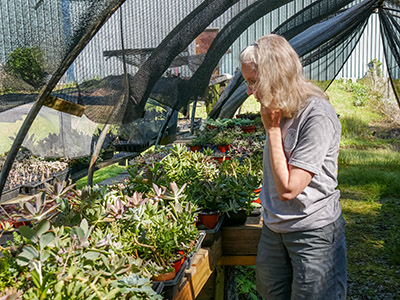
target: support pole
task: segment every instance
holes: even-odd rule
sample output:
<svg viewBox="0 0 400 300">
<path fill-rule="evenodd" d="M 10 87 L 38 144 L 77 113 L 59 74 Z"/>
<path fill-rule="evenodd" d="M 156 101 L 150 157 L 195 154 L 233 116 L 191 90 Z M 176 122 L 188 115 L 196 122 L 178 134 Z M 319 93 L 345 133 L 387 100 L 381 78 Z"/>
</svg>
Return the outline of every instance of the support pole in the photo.
<svg viewBox="0 0 400 300">
<path fill-rule="evenodd" d="M 87 185 L 91 187 L 93 186 L 93 178 L 95 167 L 95 165 L 106 136 L 110 128 L 110 124 L 106 124 L 103 129 L 95 146 L 92 154 L 90 164 L 88 170 L 87 181 Z"/>
<path fill-rule="evenodd" d="M 224 300 L 224 287 L 225 281 L 224 283 L 225 277 L 225 266 L 223 266 L 219 265 L 218 267 L 217 265 L 215 272 L 216 272 L 215 285 L 215 300 Z"/>
<path fill-rule="evenodd" d="M 193 103 L 191 118 L 191 121 L 190 132 L 192 136 L 194 132 L 194 122 L 196 109 L 197 103 L 197 98 Z"/>
</svg>

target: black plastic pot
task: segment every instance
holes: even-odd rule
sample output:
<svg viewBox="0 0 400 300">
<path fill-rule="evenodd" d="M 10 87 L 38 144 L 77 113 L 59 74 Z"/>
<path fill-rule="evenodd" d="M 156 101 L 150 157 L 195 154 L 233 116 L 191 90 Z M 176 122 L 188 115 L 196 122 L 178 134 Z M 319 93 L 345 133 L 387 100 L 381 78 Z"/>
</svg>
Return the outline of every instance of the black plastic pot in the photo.
<svg viewBox="0 0 400 300">
<path fill-rule="evenodd" d="M 228 214 L 226 214 L 224 219 L 223 226 L 235 226 L 244 225 L 246 222 L 248 215 L 246 211 L 244 210 L 239 210 L 235 213 L 236 212 L 230 212 L 228 216 Z"/>
</svg>

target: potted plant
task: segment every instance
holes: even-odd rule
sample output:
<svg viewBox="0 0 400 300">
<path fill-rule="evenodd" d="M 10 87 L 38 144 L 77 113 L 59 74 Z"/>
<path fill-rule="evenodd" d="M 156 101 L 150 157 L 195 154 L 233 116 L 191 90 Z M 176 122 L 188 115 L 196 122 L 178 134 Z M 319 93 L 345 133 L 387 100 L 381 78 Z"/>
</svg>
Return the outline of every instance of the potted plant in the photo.
<svg viewBox="0 0 400 300">
<path fill-rule="evenodd" d="M 233 130 L 227 130 L 225 131 L 221 131 L 216 134 L 210 141 L 210 143 L 216 146 L 221 153 L 226 153 L 230 148 L 231 143 L 235 140 L 236 137 L 238 137 L 237 131 Z"/>
<path fill-rule="evenodd" d="M 189 199 L 199 207 L 198 217 L 201 224 L 209 229 L 213 229 L 217 225 L 221 213 L 221 209 L 223 205 L 222 197 L 223 196 L 219 194 L 219 190 L 215 183 L 212 181 L 203 180 L 194 182 L 190 185 L 190 193 L 188 196 Z"/>
<path fill-rule="evenodd" d="M 212 139 L 217 133 L 216 131 L 208 130 L 203 130 L 191 141 L 188 144 L 188 145 L 192 151 L 198 151 L 202 148 L 209 144 Z"/>
<path fill-rule="evenodd" d="M 257 189 L 260 185 L 262 176 L 259 171 L 253 170 L 251 168 L 250 160 L 247 159 L 248 164 L 240 164 L 238 160 L 230 161 L 222 165 L 220 174 L 217 180 L 218 184 L 223 188 L 224 200 L 224 204 L 222 210 L 226 214 L 225 222 L 231 225 L 235 224 L 239 225 L 244 224 L 248 215 L 254 210 L 254 208 L 260 205 L 254 202 L 258 198 Z"/>
</svg>

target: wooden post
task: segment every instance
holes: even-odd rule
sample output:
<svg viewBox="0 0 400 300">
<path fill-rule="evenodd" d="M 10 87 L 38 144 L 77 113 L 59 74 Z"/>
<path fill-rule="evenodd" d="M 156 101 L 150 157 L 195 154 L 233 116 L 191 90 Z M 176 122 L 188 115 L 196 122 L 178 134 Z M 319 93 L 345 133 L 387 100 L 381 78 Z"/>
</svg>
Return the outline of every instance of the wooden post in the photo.
<svg viewBox="0 0 400 300">
<path fill-rule="evenodd" d="M 197 98 L 193 103 L 192 111 L 191 115 L 191 119 L 190 134 L 193 135 L 194 131 L 194 127 L 195 115 L 197 103 Z"/>
<path fill-rule="evenodd" d="M 224 293 L 225 275 L 225 267 L 220 265 L 216 268 L 215 288 L 215 300 L 224 300 Z"/>
<path fill-rule="evenodd" d="M 87 185 L 91 187 L 93 186 L 93 176 L 95 167 L 95 163 L 99 155 L 99 153 L 101 149 L 106 136 L 110 128 L 110 124 L 106 124 L 103 129 L 95 146 L 92 154 L 90 163 L 88 171 L 87 181 Z"/>
</svg>

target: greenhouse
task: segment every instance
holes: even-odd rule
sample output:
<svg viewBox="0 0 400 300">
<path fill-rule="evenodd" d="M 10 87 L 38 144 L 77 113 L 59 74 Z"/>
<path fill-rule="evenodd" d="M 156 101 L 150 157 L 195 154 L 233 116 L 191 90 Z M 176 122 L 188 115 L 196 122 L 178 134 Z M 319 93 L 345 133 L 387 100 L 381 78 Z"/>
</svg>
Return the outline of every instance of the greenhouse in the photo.
<svg viewBox="0 0 400 300">
<path fill-rule="evenodd" d="M 346 224 L 347 256 L 347 299 L 400 299 L 400 293 L 400 176 L 400 3 L 396 0 L 88 0 L 1 0 L 0 8 L 0 299 L 229 299 L 264 299 L 256 290 L 256 258 L 264 222 L 267 215 L 263 196 L 265 181 L 265 154 L 269 138 L 260 111 L 263 107 L 256 95 L 251 95 L 252 85 L 258 85 L 247 78 L 239 57 L 245 47 L 258 47 L 257 40 L 271 33 L 284 37 L 300 58 L 305 78 L 327 94 L 341 124 L 341 135 L 337 177 L 340 202 Z M 346 73 L 348 69 L 360 71 L 357 75 Z"/>
</svg>

